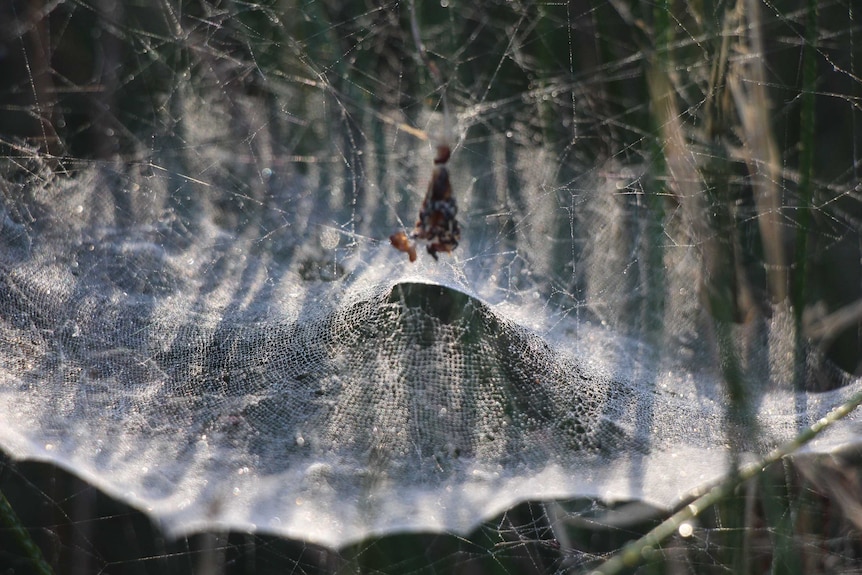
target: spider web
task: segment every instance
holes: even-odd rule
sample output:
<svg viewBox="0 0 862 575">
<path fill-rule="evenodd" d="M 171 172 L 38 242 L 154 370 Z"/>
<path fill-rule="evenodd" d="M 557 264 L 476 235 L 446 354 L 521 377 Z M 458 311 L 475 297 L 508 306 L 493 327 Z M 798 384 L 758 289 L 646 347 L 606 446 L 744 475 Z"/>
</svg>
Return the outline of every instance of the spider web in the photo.
<svg viewBox="0 0 862 575">
<path fill-rule="evenodd" d="M 175 554 L 227 562 L 250 541 L 304 571 L 335 570 L 388 557 L 390 571 L 486 568 L 485 560 L 512 570 L 555 571 L 594 565 L 650 520 L 646 505 L 666 511 L 747 460 L 786 442 L 860 391 L 860 208 L 857 169 L 858 53 L 853 5 L 839 2 L 784 7 L 757 2 L 648 8 L 622 3 L 418 3 L 415 25 L 443 84 L 419 56 L 408 4 L 182 2 L 122 5 L 80 2 L 12 3 L 3 11 L 2 197 L 0 223 L 0 447 L 14 461 L 52 463 L 56 471 L 14 472 L 33 493 L 50 493 L 41 475 L 70 472 L 71 501 L 112 497 L 141 511 L 182 546 L 150 551 L 163 559 Z M 439 142 L 453 148 L 448 167 L 462 227 L 456 251 L 411 262 L 387 241 L 392 232 L 413 230 Z M 663 552 L 691 570 L 743 545 L 724 530 L 695 527 Z M 808 445 L 809 456 L 858 446 L 855 414 Z M 96 537 L 59 494 L 43 498 L 77 529 L 64 554 L 97 548 Z M 429 532 L 423 552 L 397 560 L 404 537 Z M 584 526 L 611 525 L 597 550 L 577 540 Z M 779 516 L 761 537 L 792 541 Z M 117 567 L 100 546 L 84 562 Z"/>
</svg>

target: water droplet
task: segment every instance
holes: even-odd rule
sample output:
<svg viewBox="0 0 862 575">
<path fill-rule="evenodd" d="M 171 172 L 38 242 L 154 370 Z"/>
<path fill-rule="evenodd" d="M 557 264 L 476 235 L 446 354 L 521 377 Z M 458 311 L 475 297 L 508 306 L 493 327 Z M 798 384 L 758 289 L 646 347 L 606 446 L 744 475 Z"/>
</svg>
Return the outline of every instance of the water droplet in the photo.
<svg viewBox="0 0 862 575">
<path fill-rule="evenodd" d="M 687 522 L 683 522 L 678 529 L 679 535 L 684 538 L 687 538 L 693 535 L 693 527 L 691 523 Z"/>
</svg>

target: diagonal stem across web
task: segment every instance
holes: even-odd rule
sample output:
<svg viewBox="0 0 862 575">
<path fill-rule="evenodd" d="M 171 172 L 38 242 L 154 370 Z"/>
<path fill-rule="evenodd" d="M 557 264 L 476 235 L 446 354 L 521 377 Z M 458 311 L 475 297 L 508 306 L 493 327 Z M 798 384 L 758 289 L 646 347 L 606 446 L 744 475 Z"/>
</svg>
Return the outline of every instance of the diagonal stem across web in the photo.
<svg viewBox="0 0 862 575">
<path fill-rule="evenodd" d="M 592 575 L 616 575 L 624 570 L 648 561 L 663 541 L 675 533 L 686 523 L 730 495 L 740 484 L 757 476 L 770 466 L 804 446 L 830 426 L 853 412 L 862 402 L 862 392 L 858 392 L 812 425 L 804 429 L 792 440 L 778 447 L 762 458 L 741 467 L 703 495 L 696 498 L 682 508 L 642 537 L 628 544 L 592 573 Z"/>
</svg>

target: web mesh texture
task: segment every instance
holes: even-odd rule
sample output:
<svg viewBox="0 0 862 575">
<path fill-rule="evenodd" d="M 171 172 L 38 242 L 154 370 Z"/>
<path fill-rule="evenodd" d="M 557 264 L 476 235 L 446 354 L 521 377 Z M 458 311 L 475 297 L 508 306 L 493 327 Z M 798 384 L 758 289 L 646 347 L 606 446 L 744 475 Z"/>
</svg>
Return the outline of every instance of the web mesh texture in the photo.
<svg viewBox="0 0 862 575">
<path fill-rule="evenodd" d="M 707 359 L 707 368 L 693 372 L 636 340 L 549 313 L 535 291 L 492 304 L 482 299 L 458 261 L 412 267 L 384 242 L 347 248 L 308 248 L 287 223 L 263 245 L 257 232 L 250 241 L 221 229 L 218 197 L 189 206 L 142 183 L 130 197 L 147 199 L 119 212 L 115 184 L 104 185 L 104 172 L 95 172 L 43 199 L 45 214 L 27 229 L 7 211 L 2 232 L 2 411 L 7 416 L 1 440 L 14 455 L 57 461 L 102 488 L 148 510 L 174 533 L 215 526 L 264 530 L 335 546 L 375 533 L 429 529 L 463 532 L 520 500 L 581 496 L 642 500 L 664 506 L 725 472 L 733 453 L 758 453 L 792 437 L 857 388 L 857 383 L 823 395 L 793 394 L 773 380 L 772 391 L 758 392 L 748 421 L 734 424 L 725 390 L 709 353 L 690 347 L 689 360 Z M 181 211 L 202 216 L 169 217 Z M 771 381 L 767 363 L 761 374 Z"/>
</svg>

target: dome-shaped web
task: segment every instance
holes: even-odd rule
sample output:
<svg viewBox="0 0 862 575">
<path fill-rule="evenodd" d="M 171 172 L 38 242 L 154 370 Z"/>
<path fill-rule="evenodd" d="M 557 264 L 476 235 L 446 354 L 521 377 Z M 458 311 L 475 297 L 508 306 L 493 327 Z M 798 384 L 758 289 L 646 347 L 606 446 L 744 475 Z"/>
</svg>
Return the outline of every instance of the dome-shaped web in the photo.
<svg viewBox="0 0 862 575">
<path fill-rule="evenodd" d="M 217 223 L 226 218 L 217 191 L 183 192 L 181 199 L 157 187 L 159 179 L 119 180 L 104 167 L 57 186 L 44 203 L 45 214 L 26 228 L 7 211 L 2 236 L 2 408 L 7 423 L 0 434 L 4 447 L 18 457 L 54 460 L 100 487 L 149 511 L 175 533 L 213 526 L 260 529 L 335 546 L 375 533 L 436 529 L 463 532 L 520 500 L 579 496 L 643 500 L 663 506 L 726 472 L 733 452 L 761 453 L 790 438 L 861 388 L 858 382 L 825 394 L 796 394 L 769 366 L 769 348 L 792 349 L 775 326 L 748 327 L 747 371 L 752 403 L 744 421 L 735 424 L 715 354 L 700 340 L 664 333 L 679 348 L 670 352 L 590 324 L 552 305 L 538 274 L 507 275 L 515 263 L 496 269 L 481 256 L 409 263 L 385 242 L 359 239 L 346 248 L 319 246 L 331 228 L 301 225 L 302 210 L 281 214 L 279 227 L 271 235 L 231 233 Z M 283 205 L 301 205 L 303 189 L 296 184 L 277 184 Z M 142 201 L 131 199 L 118 218 L 117 187 L 134 187 Z M 824 439 L 826 448 L 847 442 L 846 429 Z M 597 250 L 588 265 L 613 266 L 607 254 Z M 601 289 L 603 298 L 620 298 L 613 286 Z M 595 200 L 614 196 L 606 182 Z M 465 253 L 484 236 L 476 229 Z M 610 224 L 624 214 L 606 208 Z M 674 270 L 685 278 L 685 261 Z M 779 311 L 770 324 L 782 324 Z"/>
</svg>

